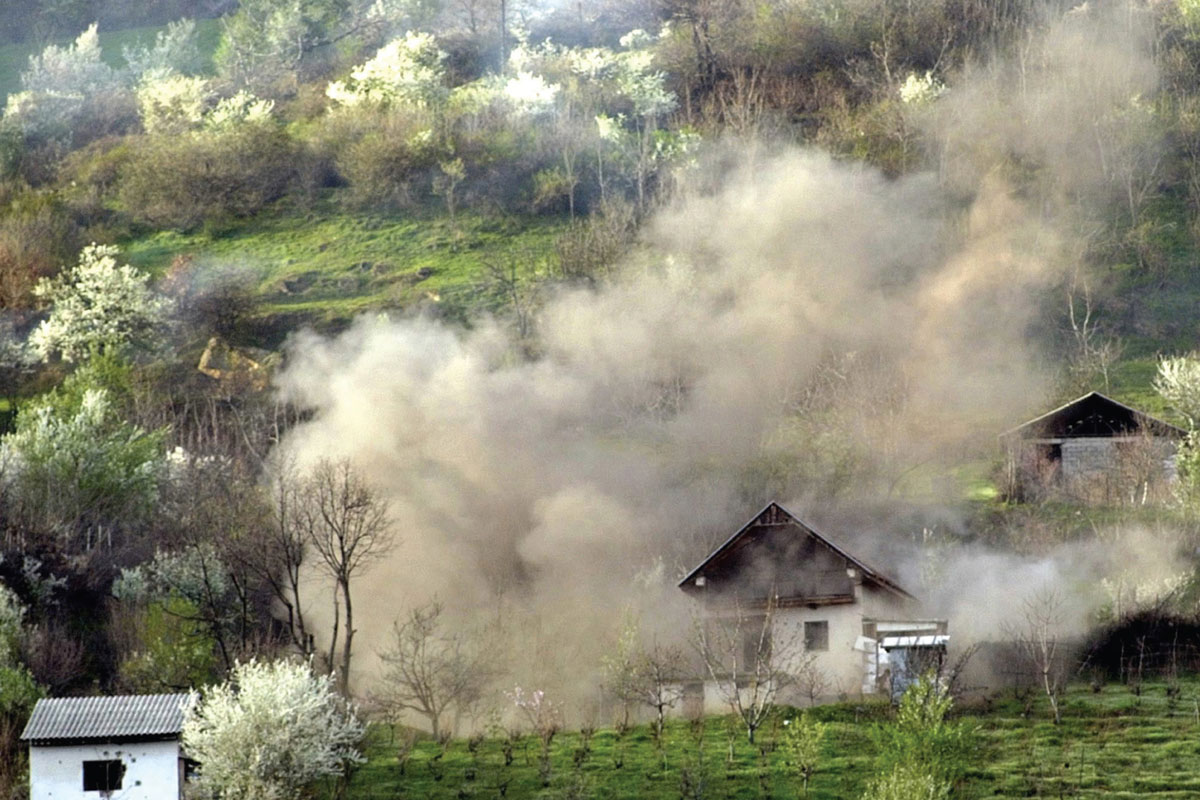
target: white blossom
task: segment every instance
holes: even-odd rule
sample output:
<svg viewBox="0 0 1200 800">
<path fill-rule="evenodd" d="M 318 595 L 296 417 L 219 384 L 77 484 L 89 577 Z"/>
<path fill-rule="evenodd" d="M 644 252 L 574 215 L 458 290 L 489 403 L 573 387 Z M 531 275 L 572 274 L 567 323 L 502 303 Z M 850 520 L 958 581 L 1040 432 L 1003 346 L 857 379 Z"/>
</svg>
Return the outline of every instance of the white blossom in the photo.
<svg viewBox="0 0 1200 800">
<path fill-rule="evenodd" d="M 899 95 L 902 102 L 911 105 L 918 105 L 931 102 L 939 97 L 946 91 L 946 87 L 937 79 L 933 75 L 931 71 L 925 71 L 923 75 L 919 75 L 915 72 L 909 73 L 905 81 L 899 88 Z"/>
<path fill-rule="evenodd" d="M 199 795 L 227 800 L 292 800 L 321 778 L 341 774 L 346 765 L 365 761 L 357 748 L 365 729 L 354 713 L 335 692 L 330 676 L 314 674 L 308 664 L 289 661 L 259 662 L 254 660 L 236 665 L 229 681 L 205 691 L 201 700 L 187 709 L 182 733 L 185 752 L 201 764 L 195 785 Z"/>
<path fill-rule="evenodd" d="M 197 128 L 203 123 L 215 94 L 208 80 L 198 77 L 190 77 L 167 71 L 151 71 L 144 76 L 136 91 L 140 115 L 144 129 L 149 133 L 178 133 Z"/>
<path fill-rule="evenodd" d="M 19 124 L 27 133 L 40 133 L 60 127 L 69 128 L 78 123 L 88 108 L 94 106 L 121 88 L 120 75 L 102 60 L 96 24 L 94 24 L 78 36 L 73 44 L 65 47 L 49 45 L 39 55 L 31 56 L 28 70 L 21 74 L 22 91 L 8 96 L 3 119 Z"/>
<path fill-rule="evenodd" d="M 40 358 L 47 360 L 58 351 L 67 362 L 86 358 L 93 351 L 120 348 L 133 344 L 148 344 L 151 337 L 166 321 L 170 302 L 148 288 L 148 277 L 128 265 L 117 266 L 118 247 L 93 244 L 82 249 L 78 264 L 53 279 L 43 279 L 34 287 L 34 295 L 53 305 L 50 315 L 30 336 L 30 345 Z"/>
<path fill-rule="evenodd" d="M 325 94 L 336 102 L 349 106 L 366 103 L 382 105 L 402 103 L 418 107 L 432 106 L 444 99 L 447 93 L 444 84 L 444 62 L 447 56 L 438 46 L 435 38 L 427 33 L 409 31 L 404 37 L 395 39 L 379 50 L 373 58 L 351 71 L 350 82 L 335 81 L 329 84 Z"/>
<path fill-rule="evenodd" d="M 518 114 L 536 116 L 548 113 L 553 110 L 554 104 L 560 90 L 559 85 L 549 83 L 539 75 L 526 72 L 521 72 L 505 83 L 504 92 L 506 98 Z"/>
<path fill-rule="evenodd" d="M 251 124 L 265 124 L 272 119 L 274 101 L 260 99 L 250 92 L 243 90 L 230 97 L 220 100 L 204 118 L 204 130 L 216 132 L 227 131 L 242 125 Z"/>
</svg>

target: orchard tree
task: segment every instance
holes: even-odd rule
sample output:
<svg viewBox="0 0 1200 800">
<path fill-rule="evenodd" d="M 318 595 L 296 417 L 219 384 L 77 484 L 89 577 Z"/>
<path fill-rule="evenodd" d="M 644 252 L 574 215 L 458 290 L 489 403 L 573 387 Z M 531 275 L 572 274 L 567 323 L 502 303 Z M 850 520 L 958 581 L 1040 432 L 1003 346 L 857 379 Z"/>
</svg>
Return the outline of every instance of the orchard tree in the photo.
<svg viewBox="0 0 1200 800">
<path fill-rule="evenodd" d="M 162 74 L 171 73 L 193 74 L 199 71 L 203 63 L 195 34 L 195 21 L 186 18 L 168 23 L 166 28 L 158 31 L 153 45 L 125 45 L 122 52 L 129 74 L 136 80 L 152 73 Z"/>
<path fill-rule="evenodd" d="M 441 735 L 443 717 L 453 709 L 456 716 L 468 709 L 480 699 L 493 674 L 487 654 L 464 634 L 445 631 L 442 618 L 443 608 L 438 601 L 413 608 L 406 617 L 393 623 L 393 647 L 379 654 L 385 666 L 382 686 L 378 693 L 379 700 L 388 708 L 395 711 L 412 710 L 426 717 L 435 740 Z"/>
<path fill-rule="evenodd" d="M 133 346 L 150 346 L 167 321 L 169 301 L 153 292 L 148 285 L 148 277 L 128 265 L 117 266 L 118 247 L 93 244 L 82 249 L 78 264 L 56 277 L 39 281 L 34 290 L 35 295 L 51 305 L 51 313 L 30 336 L 30 344 L 36 354 L 46 362 L 57 352 L 68 362 L 83 360 L 92 354 L 116 351 Z"/>
<path fill-rule="evenodd" d="M 182 734 L 184 749 L 201 765 L 194 785 L 200 796 L 225 800 L 290 800 L 304 796 L 307 789 L 322 778 L 343 776 L 348 767 L 365 761 L 357 747 L 366 729 L 354 711 L 337 693 L 330 676 L 315 674 L 308 663 L 291 661 L 257 662 L 238 663 L 228 681 L 205 690 L 201 698 L 186 710 Z"/>
</svg>

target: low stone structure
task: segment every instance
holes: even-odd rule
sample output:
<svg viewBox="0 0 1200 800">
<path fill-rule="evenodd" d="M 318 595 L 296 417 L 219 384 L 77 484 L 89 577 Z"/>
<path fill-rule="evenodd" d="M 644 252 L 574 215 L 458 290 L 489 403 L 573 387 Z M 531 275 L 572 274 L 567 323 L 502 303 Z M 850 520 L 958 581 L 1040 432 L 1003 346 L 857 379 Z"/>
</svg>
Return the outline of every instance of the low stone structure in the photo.
<svg viewBox="0 0 1200 800">
<path fill-rule="evenodd" d="M 1143 503 L 1163 494 L 1175 477 L 1175 456 L 1178 443 L 1187 435 L 1183 429 L 1132 408 L 1096 392 L 1092 392 L 1001 434 L 1000 441 L 1006 452 L 1006 493 L 1015 499 L 1030 500 L 1054 495 L 1081 502 L 1108 503 Z"/>
</svg>

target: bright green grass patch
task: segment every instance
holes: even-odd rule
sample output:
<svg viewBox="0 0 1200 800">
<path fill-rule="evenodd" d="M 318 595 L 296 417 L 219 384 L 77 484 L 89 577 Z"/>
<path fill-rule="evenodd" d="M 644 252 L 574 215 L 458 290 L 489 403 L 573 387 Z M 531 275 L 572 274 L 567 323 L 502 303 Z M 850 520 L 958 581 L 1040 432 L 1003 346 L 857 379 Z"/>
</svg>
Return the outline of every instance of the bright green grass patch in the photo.
<svg viewBox="0 0 1200 800">
<path fill-rule="evenodd" d="M 44 45 L 29 43 L 0 45 L 0 108 L 4 103 L 7 95 L 20 90 L 20 74 L 28 69 L 30 56 L 40 53 Z M 114 68 L 123 68 L 125 64 L 122 52 L 124 47 L 136 44 L 152 44 L 161 27 L 149 26 L 116 31 L 99 30 L 99 36 L 103 60 Z M 220 37 L 220 22 L 214 19 L 196 20 L 196 37 L 199 50 L 205 62 L 203 71 L 210 72 L 212 68 L 212 58 Z M 71 44 L 75 37 L 68 37 L 54 43 L 61 46 Z"/>
<path fill-rule="evenodd" d="M 353 778 L 349 799 L 416 798 L 455 800 L 462 798 L 619 798 L 657 800 L 684 798 L 801 798 L 804 791 L 790 772 L 780 742 L 785 711 L 760 730 L 757 744 L 750 745 L 733 717 L 711 717 L 699 722 L 672 721 L 659 746 L 644 725 L 621 733 L 611 729 L 598 730 L 586 745 L 578 729 L 560 733 L 552 740 L 548 771 L 541 759 L 541 740 L 526 733 L 507 742 L 501 734 L 474 742 L 456 739 L 443 746 L 426 738 L 417 742 L 401 764 L 399 735 L 382 726 L 373 727 L 366 749 L 371 760 Z M 1044 697 L 1002 695 L 956 718 L 976 731 L 977 753 L 955 798 L 1079 797 L 1086 798 L 1130 797 L 1176 798 L 1200 796 L 1200 680 L 1184 679 L 1178 697 L 1169 697 L 1166 684 L 1147 682 L 1137 696 L 1124 686 L 1108 684 L 1095 693 L 1089 685 L 1072 685 L 1063 700 L 1063 724 L 1052 724 Z M 807 797 L 823 800 L 860 797 L 876 771 L 875 725 L 888 724 L 889 710 L 876 703 L 847 703 L 811 711 L 828 725 L 821 759 Z"/>
<path fill-rule="evenodd" d="M 122 250 L 130 263 L 159 276 L 178 258 L 188 258 L 200 268 L 246 270 L 249 274 L 265 314 L 300 319 L 316 324 L 339 323 L 365 311 L 425 306 L 446 317 L 465 319 L 478 310 L 495 310 L 502 301 L 489 279 L 489 264 L 515 264 L 537 267 L 544 273 L 553 259 L 555 241 L 567 224 L 559 220 L 536 217 L 495 217 L 461 213 L 454 227 L 446 217 L 331 214 L 284 214 L 257 220 L 222 236 L 161 232 L 123 244 Z"/>
</svg>

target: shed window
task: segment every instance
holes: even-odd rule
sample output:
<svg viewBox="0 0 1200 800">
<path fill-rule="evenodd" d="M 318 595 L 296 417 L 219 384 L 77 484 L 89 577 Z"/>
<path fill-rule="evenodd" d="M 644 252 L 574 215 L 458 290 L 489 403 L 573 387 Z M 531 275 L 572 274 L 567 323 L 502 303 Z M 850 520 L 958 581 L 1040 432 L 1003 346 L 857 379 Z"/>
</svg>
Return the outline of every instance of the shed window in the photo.
<svg viewBox="0 0 1200 800">
<path fill-rule="evenodd" d="M 122 781 L 125 771 L 125 766 L 119 758 L 115 760 L 83 761 L 83 791 L 92 791 L 109 792 L 122 789 Z"/>
<path fill-rule="evenodd" d="M 812 621 L 804 623 L 804 643 L 806 651 L 827 651 L 829 648 L 829 628 L 828 621 Z"/>
</svg>

